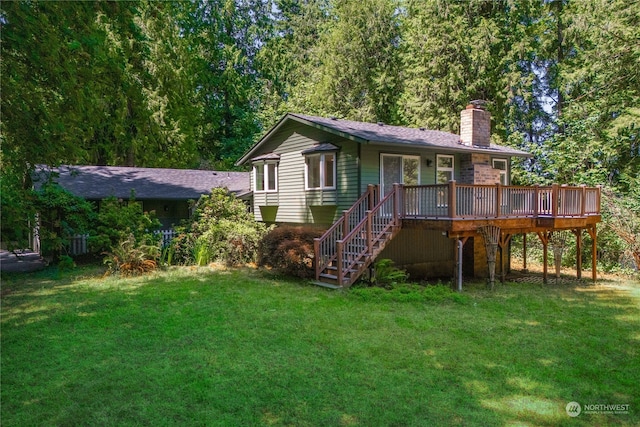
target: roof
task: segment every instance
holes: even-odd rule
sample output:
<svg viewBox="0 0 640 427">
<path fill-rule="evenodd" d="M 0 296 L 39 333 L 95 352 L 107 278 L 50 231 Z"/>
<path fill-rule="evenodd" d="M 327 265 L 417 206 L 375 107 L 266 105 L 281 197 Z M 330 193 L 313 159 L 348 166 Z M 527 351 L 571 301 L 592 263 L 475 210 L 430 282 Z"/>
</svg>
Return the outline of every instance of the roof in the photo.
<svg viewBox="0 0 640 427">
<path fill-rule="evenodd" d="M 493 144 L 487 148 L 475 146 L 468 146 L 461 143 L 459 135 L 441 131 L 388 125 L 381 123 L 371 123 L 354 121 L 335 118 L 328 118 L 292 113 L 288 113 L 241 158 L 236 164 L 240 165 L 244 163 L 259 151 L 260 147 L 276 132 L 288 122 L 292 120 L 301 123 L 362 143 L 390 145 L 394 144 L 424 148 L 431 148 L 445 150 L 449 152 L 472 152 L 500 154 L 515 157 L 532 157 L 529 153 L 509 147 Z"/>
<path fill-rule="evenodd" d="M 196 200 L 203 194 L 210 194 L 212 188 L 225 188 L 240 197 L 250 194 L 250 177 L 248 172 L 227 172 L 203 170 L 100 166 L 61 166 L 57 168 L 50 168 L 46 166 L 39 166 L 34 174 L 34 182 L 37 189 L 47 180 L 51 172 L 60 174 L 53 180 L 73 194 L 89 200 L 99 200 L 113 196 L 117 198 L 129 198 L 133 189 L 136 200 Z"/>
</svg>

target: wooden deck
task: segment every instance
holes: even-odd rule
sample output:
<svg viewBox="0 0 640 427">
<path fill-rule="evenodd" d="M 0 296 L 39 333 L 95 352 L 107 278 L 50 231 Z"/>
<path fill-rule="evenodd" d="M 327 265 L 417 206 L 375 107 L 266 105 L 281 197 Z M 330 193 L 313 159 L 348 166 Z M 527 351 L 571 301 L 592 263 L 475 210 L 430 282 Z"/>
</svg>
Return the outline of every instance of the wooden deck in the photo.
<svg viewBox="0 0 640 427">
<path fill-rule="evenodd" d="M 463 245 L 469 237 L 478 236 L 480 227 L 495 226 L 500 228 L 500 248 L 507 244 L 513 234 L 536 233 L 544 244 L 545 258 L 550 234 L 558 230 L 571 230 L 577 235 L 586 229 L 593 238 L 595 248 L 595 226 L 601 220 L 600 207 L 600 188 L 552 185 L 547 187 L 538 186 L 463 185 L 452 182 L 442 185 L 408 186 L 396 184 L 391 192 L 381 199 L 378 186 L 370 186 L 360 199 L 320 238 L 316 240 L 316 280 L 328 282 L 341 286 L 350 286 L 390 240 L 394 237 L 401 228 L 415 228 L 440 230 Z"/>
</svg>

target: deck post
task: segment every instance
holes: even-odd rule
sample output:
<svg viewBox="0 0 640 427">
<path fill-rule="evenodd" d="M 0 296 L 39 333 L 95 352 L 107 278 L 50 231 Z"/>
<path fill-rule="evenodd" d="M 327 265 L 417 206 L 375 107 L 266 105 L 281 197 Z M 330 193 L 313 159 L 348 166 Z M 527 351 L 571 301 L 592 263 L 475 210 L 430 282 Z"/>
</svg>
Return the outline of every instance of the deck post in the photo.
<svg viewBox="0 0 640 427">
<path fill-rule="evenodd" d="M 523 272 L 528 272 L 527 267 L 527 233 L 523 233 Z"/>
<path fill-rule="evenodd" d="M 344 223 L 343 228 L 342 239 L 343 239 L 347 236 L 350 231 L 349 226 L 349 210 L 344 210 L 343 213 Z"/>
<path fill-rule="evenodd" d="M 543 283 L 546 284 L 548 283 L 548 249 L 549 233 L 546 229 L 545 231 L 537 233 L 539 238 L 543 245 Z"/>
<path fill-rule="evenodd" d="M 337 249 L 337 254 L 336 258 L 337 264 L 337 285 L 342 287 L 343 283 L 343 242 L 342 240 L 338 240 L 336 243 Z"/>
<path fill-rule="evenodd" d="M 321 254 L 319 253 L 320 249 L 320 239 L 318 238 L 314 238 L 314 250 L 315 272 L 315 279 L 318 280 L 320 279 L 320 262 Z"/>
<path fill-rule="evenodd" d="M 552 187 L 552 217 L 557 219 L 558 215 L 559 199 L 560 192 L 560 188 L 558 184 L 553 184 Z"/>
<path fill-rule="evenodd" d="M 576 267 L 577 279 L 579 280 L 581 279 L 582 265 L 582 229 L 575 229 L 574 233 L 576 237 Z M 583 206 L 584 208 L 584 203 Z"/>
<path fill-rule="evenodd" d="M 581 210 L 580 214 L 582 218 L 583 217 L 585 216 L 586 208 L 586 185 L 582 184 L 584 185 L 581 185 L 582 192 L 581 193 Z"/>
<path fill-rule="evenodd" d="M 452 179 L 449 183 L 448 202 L 449 218 L 452 219 L 456 217 L 456 181 Z"/>
<path fill-rule="evenodd" d="M 372 210 L 376 202 L 375 200 L 376 190 L 376 186 L 373 184 L 368 184 L 367 189 L 369 195 L 368 200 L 368 210 Z"/>
<path fill-rule="evenodd" d="M 366 234 L 367 254 L 372 256 L 373 252 L 373 242 L 372 219 L 372 212 L 373 211 L 369 210 L 366 213 L 367 220 L 366 227 Z"/>
<path fill-rule="evenodd" d="M 537 218 L 539 215 L 540 204 L 540 200 L 539 185 L 536 184 L 534 187 L 534 211 L 533 209 L 534 214 L 534 218 Z"/>
<path fill-rule="evenodd" d="M 394 183 L 393 186 L 393 213 L 394 225 L 398 225 L 400 215 L 404 216 L 403 202 L 401 202 L 403 185 L 402 184 Z"/>
<path fill-rule="evenodd" d="M 507 248 L 512 237 L 512 235 L 507 233 L 501 233 L 499 242 L 500 252 L 500 263 L 501 283 L 505 284 L 506 276 L 506 272 L 504 256 L 505 248 Z"/>
<path fill-rule="evenodd" d="M 463 251 L 463 247 L 464 243 L 463 243 L 462 239 L 457 239 L 458 246 L 457 251 L 457 288 L 458 292 L 462 292 L 462 273 L 463 269 L 462 267 Z"/>
<path fill-rule="evenodd" d="M 496 218 L 499 218 L 501 215 L 501 201 L 502 197 L 501 184 L 499 181 L 496 185 L 496 193 L 497 191 L 496 198 Z"/>
<path fill-rule="evenodd" d="M 593 224 L 593 226 L 587 230 L 589 234 L 592 239 L 592 278 L 593 282 L 596 282 L 597 278 L 597 235 L 596 224 Z"/>
</svg>

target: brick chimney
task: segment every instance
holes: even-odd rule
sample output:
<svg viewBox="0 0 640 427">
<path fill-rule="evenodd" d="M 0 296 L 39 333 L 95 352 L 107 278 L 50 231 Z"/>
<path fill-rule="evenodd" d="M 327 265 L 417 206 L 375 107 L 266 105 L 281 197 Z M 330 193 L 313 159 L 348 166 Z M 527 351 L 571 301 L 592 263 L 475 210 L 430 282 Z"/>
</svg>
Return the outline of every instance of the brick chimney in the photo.
<svg viewBox="0 0 640 427">
<path fill-rule="evenodd" d="M 485 108 L 486 101 L 476 100 L 471 102 L 461 113 L 461 120 L 460 137 L 463 144 L 468 146 L 489 147 L 490 143 L 491 125 L 490 121 L 491 117 L 489 112 Z"/>
</svg>

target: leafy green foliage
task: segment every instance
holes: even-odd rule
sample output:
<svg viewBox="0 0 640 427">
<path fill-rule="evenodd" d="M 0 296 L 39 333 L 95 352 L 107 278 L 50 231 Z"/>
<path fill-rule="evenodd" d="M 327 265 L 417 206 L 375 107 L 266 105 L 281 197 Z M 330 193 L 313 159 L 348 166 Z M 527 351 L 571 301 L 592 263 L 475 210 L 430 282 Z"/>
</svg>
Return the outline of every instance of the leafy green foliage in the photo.
<svg viewBox="0 0 640 427">
<path fill-rule="evenodd" d="M 4 156 L 0 156 L 0 166 L 2 170 L 2 174 L 0 174 L 0 224 L 1 230 L 0 239 L 8 250 L 29 248 L 31 243 L 29 238 L 33 230 L 33 226 L 35 223 L 35 215 L 34 196 L 31 190 L 24 188 L 24 184 L 20 175 L 9 165 L 4 162 Z M 2 138 L 0 135 L 0 142 Z"/>
<path fill-rule="evenodd" d="M 70 193 L 55 183 L 47 183 L 41 187 L 40 191 L 35 192 L 34 205 L 38 212 L 41 255 L 50 257 L 57 262 L 60 255 L 68 244 L 71 237 L 75 235 L 88 233 L 96 217 L 93 205 L 85 200 Z"/>
<path fill-rule="evenodd" d="M 197 203 L 192 218 L 178 229 L 178 236 L 170 244 L 171 257 L 175 263 L 205 265 L 214 261 L 224 262 L 229 265 L 234 265 L 255 262 L 257 257 L 258 246 L 263 237 L 268 230 L 267 226 L 254 220 L 253 216 L 248 211 L 245 203 L 227 190 L 222 188 L 212 189 L 211 195 L 203 195 Z"/>
<path fill-rule="evenodd" d="M 155 212 L 144 212 L 140 203 L 136 202 L 133 196 L 127 201 L 119 200 L 114 197 L 108 198 L 100 202 L 100 210 L 98 216 L 98 224 L 96 228 L 96 235 L 91 237 L 90 244 L 95 252 L 112 251 L 133 238 L 134 246 L 158 246 L 162 237 L 156 231 L 161 228 L 161 223 L 155 216 Z"/>
<path fill-rule="evenodd" d="M 609 190 L 603 192 L 603 199 L 605 226 L 610 230 L 622 241 L 626 244 L 626 249 L 634 261 L 636 270 L 640 270 L 640 190 L 636 186 L 634 192 L 631 197 L 623 197 Z"/>
<path fill-rule="evenodd" d="M 125 276 L 137 275 L 150 272 L 154 270 L 158 267 L 158 260 L 160 253 L 159 247 L 156 245 L 141 244 L 131 233 L 129 236 L 112 246 L 110 251 L 106 253 L 106 255 L 103 261 L 108 267 L 110 273 Z"/>
<path fill-rule="evenodd" d="M 260 246 L 258 265 L 273 268 L 279 273 L 294 277 L 307 278 L 311 278 L 315 276 L 315 268 L 314 239 L 322 236 L 322 230 L 313 227 L 293 226 L 286 226 L 282 225 L 272 229 L 263 239 Z"/>
<path fill-rule="evenodd" d="M 392 288 L 398 284 L 407 282 L 408 276 L 405 270 L 400 269 L 394 266 L 394 262 L 389 259 L 381 259 L 374 262 L 373 273 L 373 277 L 371 278 L 371 282 L 378 286 Z"/>
</svg>

